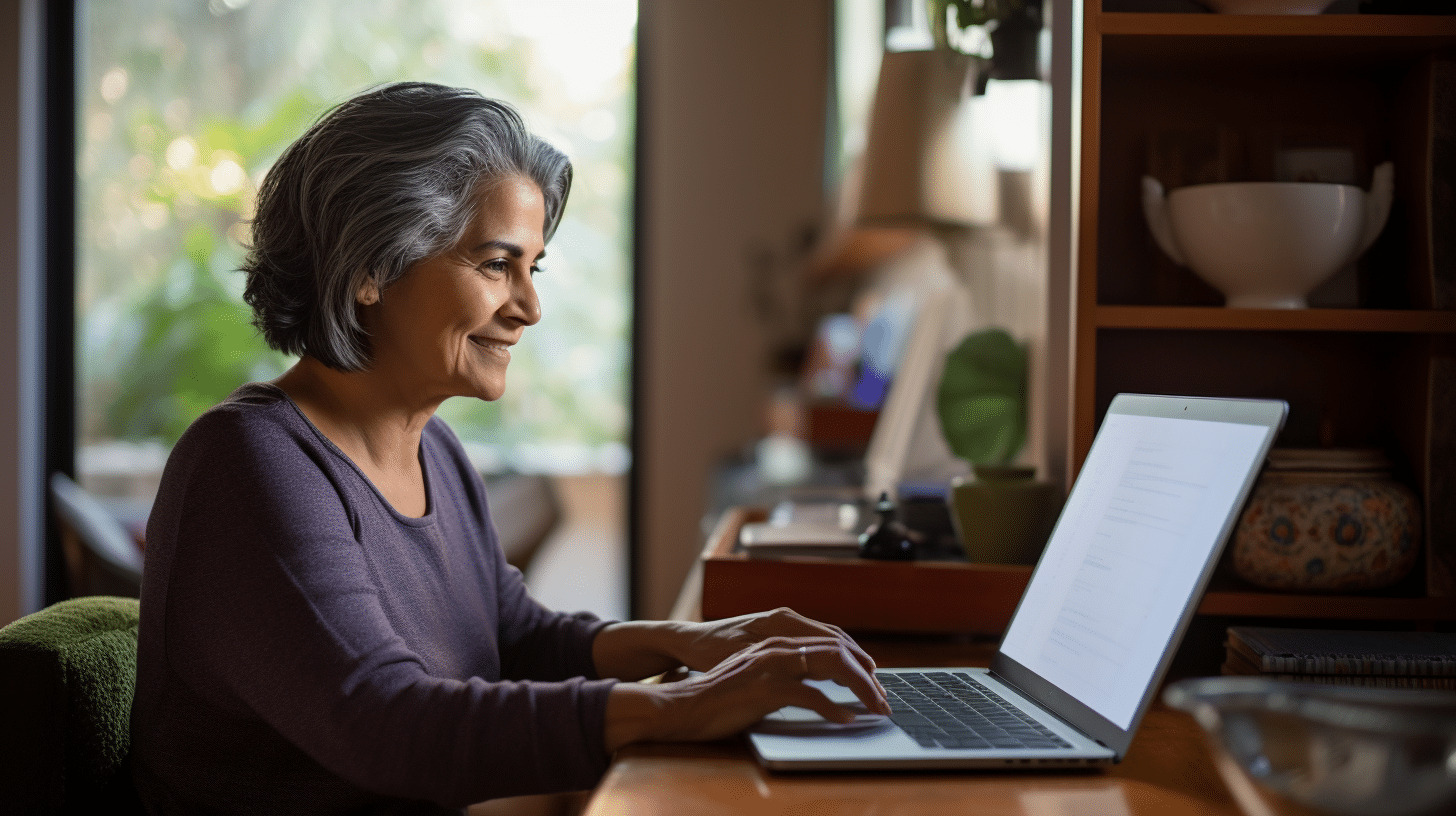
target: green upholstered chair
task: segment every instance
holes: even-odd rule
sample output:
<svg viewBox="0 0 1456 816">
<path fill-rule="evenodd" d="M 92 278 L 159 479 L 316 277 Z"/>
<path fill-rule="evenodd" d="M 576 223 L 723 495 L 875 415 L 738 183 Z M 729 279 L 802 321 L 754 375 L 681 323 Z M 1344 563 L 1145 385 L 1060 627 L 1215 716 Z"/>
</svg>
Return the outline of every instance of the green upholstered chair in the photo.
<svg viewBox="0 0 1456 816">
<path fill-rule="evenodd" d="M 136 678 L 139 602 L 133 598 L 90 596 L 63 601 L 0 628 L 0 812 L 11 814 L 130 814 L 143 812 L 129 774 L 129 723 Z"/>
</svg>

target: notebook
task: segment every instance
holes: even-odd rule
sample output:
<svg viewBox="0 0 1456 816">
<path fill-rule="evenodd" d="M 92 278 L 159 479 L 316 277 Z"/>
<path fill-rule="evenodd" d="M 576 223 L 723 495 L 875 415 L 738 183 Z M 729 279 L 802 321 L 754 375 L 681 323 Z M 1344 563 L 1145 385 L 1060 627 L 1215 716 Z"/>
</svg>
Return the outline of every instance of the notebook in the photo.
<svg viewBox="0 0 1456 816">
<path fill-rule="evenodd" d="M 789 707 L 770 715 L 749 730 L 748 740 L 759 761 L 774 770 L 837 770 L 1002 767 L 1069 767 L 1114 763 L 1123 757 L 1191 618 L 1237 516 L 1289 409 L 1283 401 L 1195 398 L 1121 394 L 1114 398 L 989 668 L 882 669 L 877 674 L 891 696 L 893 718 L 867 714 L 846 725 L 827 722 L 808 710 Z M 838 702 L 860 706 L 846 688 L 828 682 L 816 684 Z"/>
<path fill-rule="evenodd" d="M 1393 688 L 1456 689 L 1456 632 L 1301 629 L 1251 626 L 1228 627 L 1223 675 L 1259 675 L 1298 682 Z"/>
</svg>

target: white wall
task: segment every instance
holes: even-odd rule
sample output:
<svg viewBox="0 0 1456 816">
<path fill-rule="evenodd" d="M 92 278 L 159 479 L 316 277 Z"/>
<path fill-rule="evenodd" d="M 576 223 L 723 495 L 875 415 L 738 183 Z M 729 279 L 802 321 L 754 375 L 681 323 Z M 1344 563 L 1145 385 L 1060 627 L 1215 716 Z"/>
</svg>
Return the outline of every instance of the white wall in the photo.
<svg viewBox="0 0 1456 816">
<path fill-rule="evenodd" d="M 644 185 L 638 331 L 644 332 L 639 359 L 637 492 L 637 612 L 644 617 L 665 617 L 702 543 L 701 525 L 712 468 L 726 455 L 739 450 L 759 436 L 767 388 L 765 337 L 750 305 L 750 253 L 758 248 L 783 249 L 804 225 L 818 222 L 823 205 L 822 165 L 831 22 L 831 0 L 714 0 L 710 2 L 642 0 L 640 11 L 643 111 L 638 133 L 647 153 L 639 182 Z"/>
</svg>

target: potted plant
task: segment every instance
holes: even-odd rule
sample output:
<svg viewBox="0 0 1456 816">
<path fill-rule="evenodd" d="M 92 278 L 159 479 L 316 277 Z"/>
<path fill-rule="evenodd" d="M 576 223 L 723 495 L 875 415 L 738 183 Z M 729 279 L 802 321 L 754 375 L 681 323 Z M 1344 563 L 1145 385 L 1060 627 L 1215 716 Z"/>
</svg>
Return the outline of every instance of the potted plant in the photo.
<svg viewBox="0 0 1456 816">
<path fill-rule="evenodd" d="M 947 355 L 937 394 L 937 410 L 942 433 L 952 453 L 970 464 L 974 477 L 953 479 L 950 493 L 951 517 L 967 558 L 978 563 L 1033 564 L 1046 544 L 1061 504 L 1060 491 L 1053 485 L 1035 480 L 1035 468 L 1013 464 L 1025 443 L 1027 428 L 1027 357 L 1025 348 L 1001 328 L 991 328 L 970 334 Z"/>
</svg>

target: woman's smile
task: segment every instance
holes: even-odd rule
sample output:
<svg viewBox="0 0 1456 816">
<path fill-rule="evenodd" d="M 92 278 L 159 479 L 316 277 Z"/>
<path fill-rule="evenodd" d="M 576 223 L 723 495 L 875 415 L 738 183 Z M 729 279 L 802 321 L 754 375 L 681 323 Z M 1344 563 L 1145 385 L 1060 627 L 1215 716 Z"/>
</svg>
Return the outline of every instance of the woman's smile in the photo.
<svg viewBox="0 0 1456 816">
<path fill-rule="evenodd" d="M 485 338 L 472 336 L 468 338 L 470 342 L 483 351 L 489 353 L 501 356 L 509 360 L 510 356 L 510 344 L 505 342 L 495 341 Z"/>
</svg>

